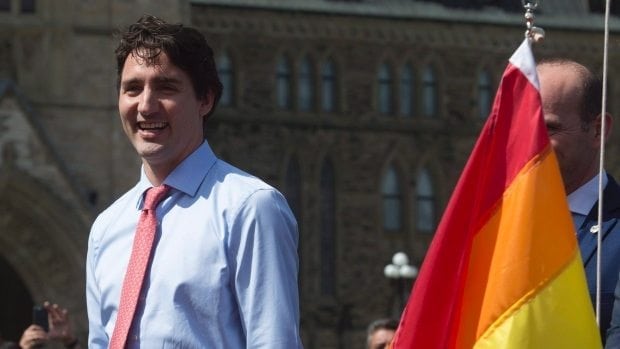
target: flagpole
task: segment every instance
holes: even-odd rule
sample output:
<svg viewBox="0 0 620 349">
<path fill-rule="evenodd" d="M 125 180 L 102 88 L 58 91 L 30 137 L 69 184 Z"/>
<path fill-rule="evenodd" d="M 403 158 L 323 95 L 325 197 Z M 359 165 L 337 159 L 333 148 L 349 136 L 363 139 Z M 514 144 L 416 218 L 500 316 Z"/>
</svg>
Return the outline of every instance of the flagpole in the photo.
<svg viewBox="0 0 620 349">
<path fill-rule="evenodd" d="M 602 223 L 603 207 L 604 203 L 603 198 L 603 183 L 604 165 L 605 145 L 606 123 L 607 76 L 608 60 L 609 28 L 610 0 L 606 0 L 604 24 L 604 41 L 603 64 L 602 89 L 602 100 L 600 140 L 599 176 L 598 187 L 598 213 L 597 224 L 598 228 L 597 241 L 597 266 L 596 289 L 596 319 L 600 327 L 600 308 L 601 282 L 602 242 Z"/>
<path fill-rule="evenodd" d="M 526 22 L 526 27 L 525 36 L 529 41 L 533 43 L 537 43 L 541 42 L 544 38 L 545 33 L 543 29 L 539 27 L 534 26 L 534 11 L 538 6 L 538 0 L 522 0 L 522 5 L 526 11 L 524 15 Z"/>
</svg>

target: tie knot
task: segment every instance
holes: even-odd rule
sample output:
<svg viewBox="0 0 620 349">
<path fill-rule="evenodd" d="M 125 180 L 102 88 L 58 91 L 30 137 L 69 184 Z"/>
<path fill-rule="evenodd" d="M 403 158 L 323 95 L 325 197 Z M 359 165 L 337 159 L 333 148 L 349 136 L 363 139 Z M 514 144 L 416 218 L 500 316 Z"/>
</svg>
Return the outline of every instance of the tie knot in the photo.
<svg viewBox="0 0 620 349">
<path fill-rule="evenodd" d="M 166 196 L 170 189 L 170 187 L 164 184 L 156 187 L 152 187 L 147 190 L 146 196 L 144 201 L 143 210 L 153 210 Z"/>
</svg>

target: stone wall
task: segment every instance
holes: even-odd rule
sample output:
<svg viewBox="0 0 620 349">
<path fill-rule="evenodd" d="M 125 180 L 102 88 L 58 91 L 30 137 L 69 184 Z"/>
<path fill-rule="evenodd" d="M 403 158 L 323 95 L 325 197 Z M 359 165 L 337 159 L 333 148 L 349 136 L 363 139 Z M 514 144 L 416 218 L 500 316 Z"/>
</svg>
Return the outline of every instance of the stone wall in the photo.
<svg viewBox="0 0 620 349">
<path fill-rule="evenodd" d="M 283 190 L 289 161 L 299 161 L 301 178 L 300 229 L 302 324 L 303 339 L 307 348 L 360 348 L 365 341 L 365 327 L 371 320 L 393 313 L 395 298 L 393 286 L 383 275 L 383 269 L 395 251 L 406 251 L 414 264 L 420 265 L 433 234 L 416 231 L 415 203 L 416 177 L 421 167 L 429 170 L 435 187 L 437 217 L 445 206 L 484 120 L 478 117 L 477 81 L 480 70 L 490 71 L 495 89 L 510 55 L 523 38 L 523 26 L 485 21 L 429 20 L 420 15 L 410 18 L 268 8 L 211 5 L 169 0 L 156 2 L 117 0 L 81 1 L 41 1 L 38 13 L 26 18 L 0 12 L 0 49 L 0 77 L 14 82 L 12 93 L 0 93 L 0 145 L 4 151 L 0 169 L 0 254 L 15 268 L 36 302 L 54 297 L 65 304 L 76 314 L 82 336 L 86 332 L 83 300 L 84 258 L 88 230 L 94 216 L 138 180 L 139 161 L 120 127 L 116 105 L 116 69 L 113 56 L 115 29 L 132 22 L 145 12 L 198 27 L 205 34 L 217 53 L 228 52 L 235 68 L 234 106 L 219 108 L 207 125 L 207 137 L 220 157 Z M 337 107 L 335 112 L 280 110 L 276 107 L 275 67 L 282 54 L 290 58 L 295 72 L 302 58 L 308 55 L 317 71 L 324 60 L 333 58 L 338 72 Z M 424 66 L 432 65 L 438 74 L 439 110 L 437 117 L 381 115 L 377 111 L 377 70 L 384 61 L 398 70 L 406 63 L 411 63 L 419 77 Z M 336 293 L 321 297 L 321 204 L 320 172 L 327 159 L 335 166 L 335 249 Z M 549 27 L 546 42 L 535 48 L 537 57 L 569 56 L 601 71 L 602 35 L 596 31 Z M 382 218 L 381 178 L 390 165 L 400 174 L 405 217 L 400 231 L 383 231 Z M 609 111 L 620 112 L 617 83 L 620 66 L 618 46 L 611 46 Z M 620 177 L 619 132 L 615 132 L 608 149 L 608 170 Z"/>
</svg>

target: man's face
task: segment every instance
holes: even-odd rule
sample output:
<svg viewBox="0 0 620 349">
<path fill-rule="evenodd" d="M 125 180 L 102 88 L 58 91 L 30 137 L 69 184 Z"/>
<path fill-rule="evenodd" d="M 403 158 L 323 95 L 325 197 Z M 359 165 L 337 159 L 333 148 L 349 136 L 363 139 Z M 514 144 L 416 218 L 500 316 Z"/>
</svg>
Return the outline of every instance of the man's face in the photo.
<svg viewBox="0 0 620 349">
<path fill-rule="evenodd" d="M 373 333 L 369 341 L 369 349 L 382 349 L 387 348 L 387 346 L 392 340 L 395 334 L 395 330 L 385 329 L 379 329 Z"/>
<path fill-rule="evenodd" d="M 119 94 L 119 111 L 124 131 L 144 163 L 146 170 L 166 176 L 183 160 L 203 142 L 203 117 L 212 107 L 212 100 L 197 98 L 189 77 L 184 71 L 171 63 L 167 55 L 163 51 L 158 58 L 157 64 L 147 65 L 145 61 L 132 53 L 127 57 L 122 71 Z"/>
<path fill-rule="evenodd" d="M 571 65 L 543 65 L 538 68 L 538 73 L 540 81 L 540 91 L 543 105 L 544 119 L 552 146 L 557 156 L 565 188 L 568 195 L 592 178 L 598 170 L 598 156 L 599 141 L 596 122 L 591 123 L 587 130 L 583 129 L 580 116 L 583 90 L 582 86 L 582 75 Z"/>
</svg>

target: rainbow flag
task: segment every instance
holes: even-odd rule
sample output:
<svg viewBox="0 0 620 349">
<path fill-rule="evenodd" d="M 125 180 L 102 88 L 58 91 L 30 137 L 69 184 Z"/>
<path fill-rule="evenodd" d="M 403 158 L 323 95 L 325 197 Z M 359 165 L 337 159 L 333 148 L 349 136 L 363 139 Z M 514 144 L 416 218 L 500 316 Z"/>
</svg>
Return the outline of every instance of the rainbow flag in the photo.
<svg viewBox="0 0 620 349">
<path fill-rule="evenodd" d="M 601 342 L 587 288 L 581 259 L 556 157 L 552 150 L 544 123 L 535 64 L 527 38 L 510 59 L 497 92 L 493 108 L 457 185 L 430 247 L 393 341 L 392 348 L 399 349 L 494 348 L 534 349 L 601 348 Z"/>
</svg>

